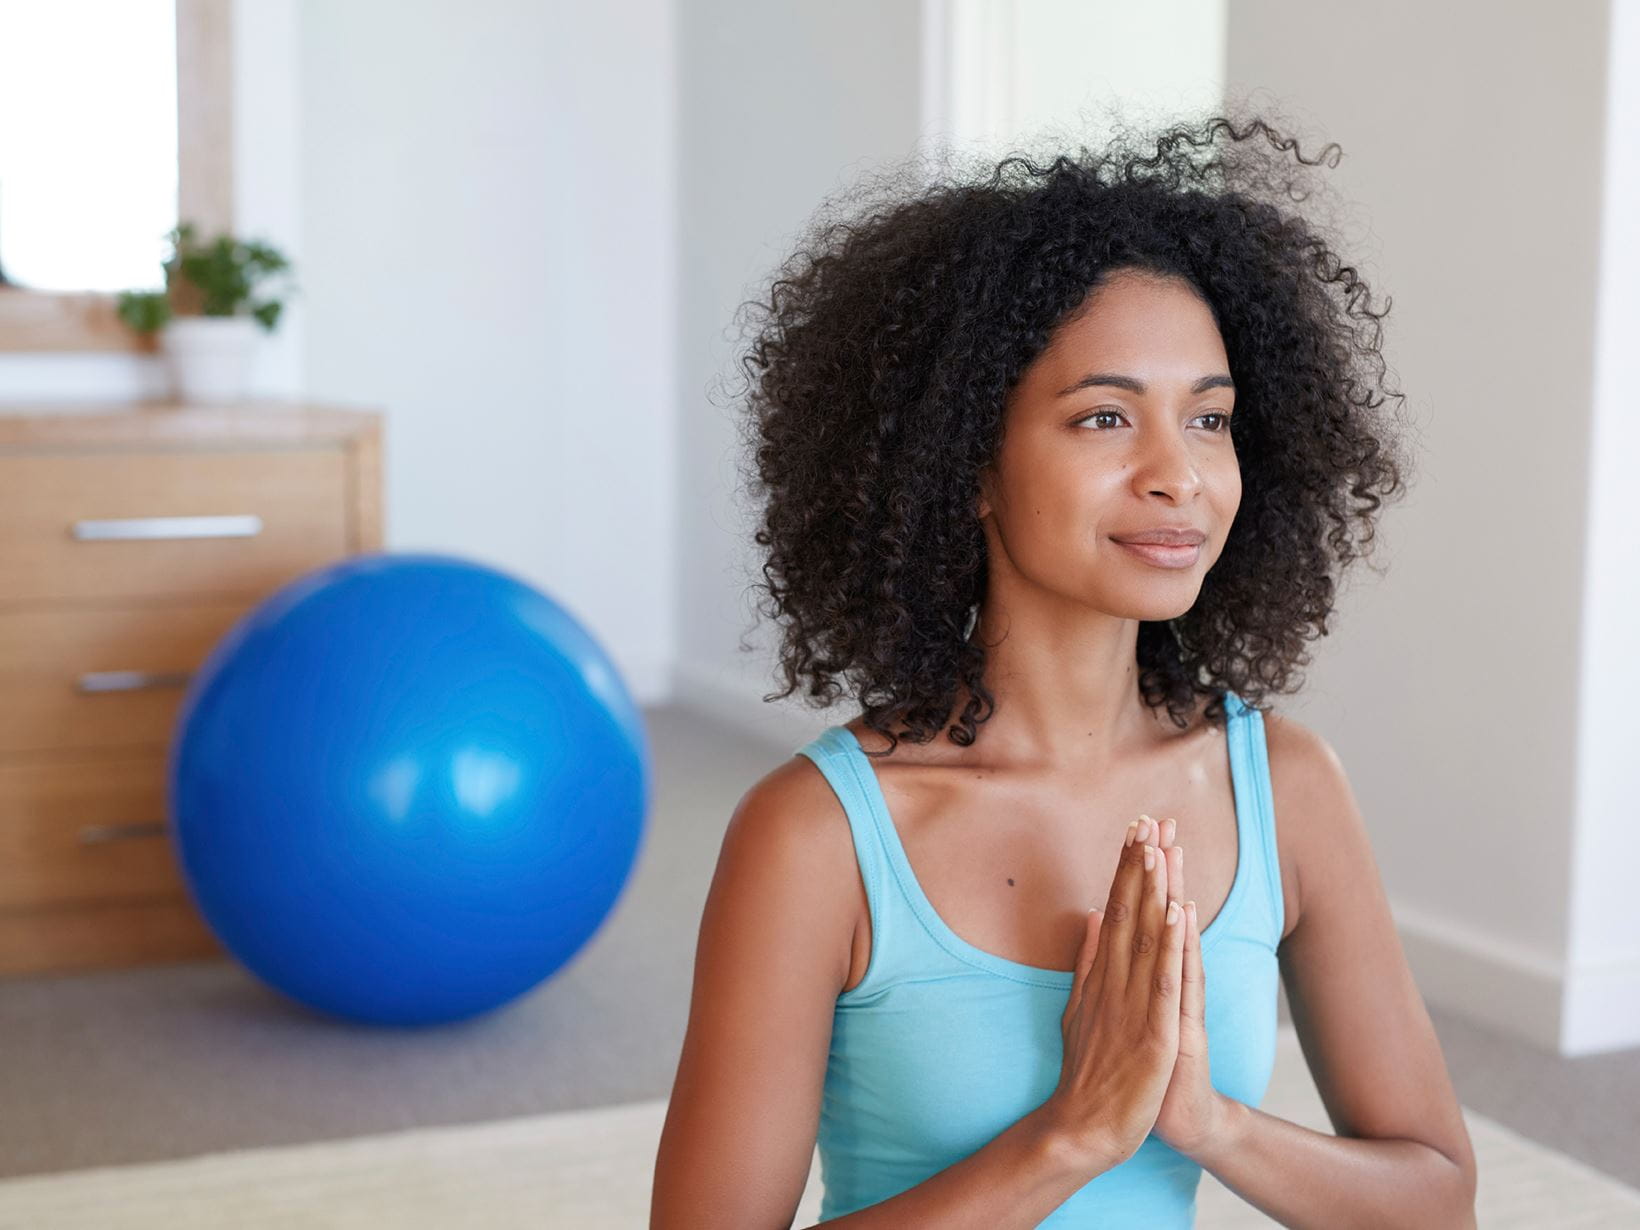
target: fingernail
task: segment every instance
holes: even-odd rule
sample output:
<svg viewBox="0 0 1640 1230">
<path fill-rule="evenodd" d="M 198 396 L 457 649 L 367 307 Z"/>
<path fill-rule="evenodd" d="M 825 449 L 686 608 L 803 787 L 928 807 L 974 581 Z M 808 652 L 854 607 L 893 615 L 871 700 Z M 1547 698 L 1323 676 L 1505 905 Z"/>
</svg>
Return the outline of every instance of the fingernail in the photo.
<svg viewBox="0 0 1640 1230">
<path fill-rule="evenodd" d="M 1153 869 L 1155 865 L 1155 847 L 1147 843 L 1144 848 L 1144 858 L 1146 869 Z"/>
<path fill-rule="evenodd" d="M 1125 839 L 1125 845 L 1131 846 L 1136 836 L 1138 825 L 1138 821 L 1132 821 L 1128 826 Z"/>
<path fill-rule="evenodd" d="M 1148 838 L 1151 822 L 1148 816 L 1141 815 L 1138 822 L 1137 840 L 1143 841 Z"/>
<path fill-rule="evenodd" d="M 1087 911 L 1091 915 L 1100 913 L 1099 907 L 1095 906 L 1096 907 L 1092 907 Z"/>
<path fill-rule="evenodd" d="M 1180 916 L 1180 909 L 1177 901 L 1170 901 L 1167 910 L 1166 924 L 1171 926 L 1176 924 Z"/>
</svg>

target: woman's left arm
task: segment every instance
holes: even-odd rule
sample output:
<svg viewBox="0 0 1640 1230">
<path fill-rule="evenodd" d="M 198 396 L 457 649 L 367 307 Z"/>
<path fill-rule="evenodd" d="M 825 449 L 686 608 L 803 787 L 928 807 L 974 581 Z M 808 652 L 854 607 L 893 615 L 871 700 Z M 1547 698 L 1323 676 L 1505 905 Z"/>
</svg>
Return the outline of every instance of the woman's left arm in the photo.
<svg viewBox="0 0 1640 1230">
<path fill-rule="evenodd" d="M 1476 1162 L 1468 1133 L 1430 1017 L 1406 961 L 1359 808 L 1338 756 L 1324 739 L 1293 721 L 1266 714 L 1266 737 L 1275 810 L 1295 878 L 1299 917 L 1279 947 L 1280 968 L 1297 1036 L 1336 1135 L 1317 1132 L 1221 1095 L 1216 1130 L 1190 1155 L 1236 1193 L 1287 1228 L 1424 1227 L 1442 1230 L 1475 1227 Z"/>
</svg>

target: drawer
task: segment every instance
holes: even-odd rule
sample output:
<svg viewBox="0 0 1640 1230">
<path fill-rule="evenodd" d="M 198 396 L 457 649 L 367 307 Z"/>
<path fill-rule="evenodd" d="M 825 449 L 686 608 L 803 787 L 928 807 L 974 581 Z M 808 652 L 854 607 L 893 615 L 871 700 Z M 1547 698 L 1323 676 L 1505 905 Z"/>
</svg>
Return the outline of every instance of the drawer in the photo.
<svg viewBox="0 0 1640 1230">
<path fill-rule="evenodd" d="M 0 762 L 0 912 L 27 907 L 175 897 L 187 891 L 167 828 L 166 757 L 157 755 L 114 760 Z"/>
<path fill-rule="evenodd" d="M 19 911 L 0 911 L 0 975 L 25 975 L 52 972 L 99 969 L 224 957 L 228 954 L 186 897 Z"/>
<path fill-rule="evenodd" d="M 258 604 L 251 601 L 162 606 L 113 606 L 32 610 L 0 609 L 0 754 L 44 751 L 168 747 L 189 678 L 231 627 Z"/>
<path fill-rule="evenodd" d="M 259 594 L 351 552 L 348 453 L 340 446 L 283 449 L 61 452 L 0 454 L 0 604 L 13 605 L 93 599 Z"/>
</svg>

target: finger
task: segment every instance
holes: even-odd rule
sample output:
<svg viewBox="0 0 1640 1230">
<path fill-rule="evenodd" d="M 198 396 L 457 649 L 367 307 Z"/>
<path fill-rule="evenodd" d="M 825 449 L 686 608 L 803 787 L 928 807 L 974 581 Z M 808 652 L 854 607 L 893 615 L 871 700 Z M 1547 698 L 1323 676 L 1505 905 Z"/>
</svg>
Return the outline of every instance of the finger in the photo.
<svg viewBox="0 0 1640 1230">
<path fill-rule="evenodd" d="M 1102 993 L 1109 964 L 1108 957 L 1102 956 L 1109 942 L 1102 939 L 1112 902 L 1115 898 L 1117 885 L 1127 864 L 1126 857 L 1127 850 L 1137 845 L 1142 849 L 1144 836 L 1150 831 L 1155 822 L 1142 812 L 1139 817 L 1128 825 L 1124 837 L 1123 849 L 1119 851 L 1117 867 L 1104 909 L 1100 915 L 1101 924 L 1100 937 L 1095 946 L 1088 978 L 1083 984 L 1082 998 L 1086 998 L 1090 992 L 1096 996 Z M 1116 912 L 1120 915 L 1131 913 L 1125 905 L 1118 905 Z M 1097 975 L 1093 975 L 1093 966 L 1097 966 Z"/>
<path fill-rule="evenodd" d="M 1184 848 L 1180 846 L 1172 846 L 1164 850 L 1168 865 L 1167 880 L 1167 894 L 1169 900 L 1178 901 L 1182 906 L 1184 898 Z"/>
<path fill-rule="evenodd" d="M 1161 959 L 1167 903 L 1167 876 L 1165 852 L 1148 843 L 1144 852 L 1149 855 L 1148 866 L 1144 867 L 1143 895 L 1135 915 L 1136 922 L 1130 947 L 1132 953 L 1127 991 L 1135 1008 L 1141 1013 L 1146 1011 L 1158 966 Z"/>
<path fill-rule="evenodd" d="M 1128 841 L 1121 850 L 1101 925 L 1096 960 L 1099 975 L 1097 985 L 1090 983 L 1083 993 L 1102 994 L 1105 988 L 1126 989 L 1132 957 L 1131 948 L 1138 909 L 1143 897 L 1145 866 L 1143 856 L 1144 845 L 1134 835 L 1134 827 L 1130 825 Z"/>
<path fill-rule="evenodd" d="M 1201 958 L 1199 924 L 1195 901 L 1191 900 L 1185 903 L 1186 924 L 1181 968 L 1180 1009 L 1181 1024 L 1186 1022 L 1205 1029 L 1205 981 Z"/>
<path fill-rule="evenodd" d="M 1165 916 L 1160 956 L 1151 979 L 1149 1002 L 1151 1026 L 1170 1043 L 1176 1043 L 1180 1026 L 1182 973 L 1187 913 L 1175 902 L 1169 902 Z"/>
<path fill-rule="evenodd" d="M 1084 987 L 1097 954 L 1097 945 L 1102 915 L 1097 906 L 1089 910 L 1086 918 L 1083 939 L 1076 958 L 1072 984 L 1062 1018 L 1062 1030 L 1067 1027 L 1080 1004 Z"/>
<path fill-rule="evenodd" d="M 1163 847 L 1173 844 L 1176 838 L 1176 821 L 1170 817 L 1159 821 L 1142 814 L 1141 818 L 1150 821 L 1152 835 L 1151 839 L 1152 843 Z"/>
</svg>

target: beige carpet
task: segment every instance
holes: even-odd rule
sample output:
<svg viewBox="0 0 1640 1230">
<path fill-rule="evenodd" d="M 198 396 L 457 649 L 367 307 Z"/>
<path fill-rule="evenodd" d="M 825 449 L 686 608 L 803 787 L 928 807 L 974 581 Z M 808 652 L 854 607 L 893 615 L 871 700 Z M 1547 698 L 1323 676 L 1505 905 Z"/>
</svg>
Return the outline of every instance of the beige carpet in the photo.
<svg viewBox="0 0 1640 1230">
<path fill-rule="evenodd" d="M 28 1176 L 0 1182 L 0 1228 L 7 1230 L 294 1230 L 451 1230 L 521 1226 L 606 1230 L 647 1228 L 651 1169 L 666 1105 L 659 1100 L 578 1111 L 294 1146 L 233 1151 L 182 1160 Z M 1635 1230 L 1640 1227 L 1640 1194 L 1573 1160 L 1519 1136 L 1482 1116 L 1465 1111 L 1479 1162 L 1478 1222 L 1486 1230 Z M 1261 1108 L 1319 1130 L 1330 1130 L 1290 1024 L 1281 1031 L 1274 1079 Z M 1208 1230 L 1239 1230 L 1276 1224 L 1205 1174 L 1200 1193 L 1198 1226 Z M 811 1226 L 819 1213 L 818 1156 L 794 1225 Z"/>
</svg>

